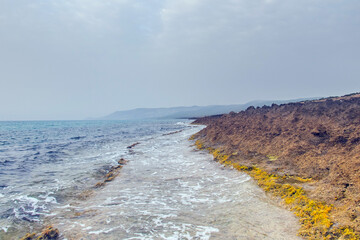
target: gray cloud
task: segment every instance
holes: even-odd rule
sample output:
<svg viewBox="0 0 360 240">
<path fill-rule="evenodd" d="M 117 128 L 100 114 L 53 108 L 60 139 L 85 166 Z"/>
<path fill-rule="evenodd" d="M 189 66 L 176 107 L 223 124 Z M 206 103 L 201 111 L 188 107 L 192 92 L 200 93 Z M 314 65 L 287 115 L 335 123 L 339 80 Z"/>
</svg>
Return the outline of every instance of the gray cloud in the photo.
<svg viewBox="0 0 360 240">
<path fill-rule="evenodd" d="M 222 0 L 185 0 L 181 1 L 169 0 L 140 1 L 120 0 L 81 0 L 63 1 L 49 0 L 17 1 L 3 0 L 0 4 L 0 100 L 2 104 L 0 111 L 0 120 L 13 119 L 81 119 L 90 116 L 101 116 L 116 110 L 138 107 L 162 107 L 182 105 L 199 105 L 241 103 L 256 99 L 285 99 L 303 97 L 337 95 L 359 91 L 360 35 L 360 2 L 356 0 Z"/>
</svg>

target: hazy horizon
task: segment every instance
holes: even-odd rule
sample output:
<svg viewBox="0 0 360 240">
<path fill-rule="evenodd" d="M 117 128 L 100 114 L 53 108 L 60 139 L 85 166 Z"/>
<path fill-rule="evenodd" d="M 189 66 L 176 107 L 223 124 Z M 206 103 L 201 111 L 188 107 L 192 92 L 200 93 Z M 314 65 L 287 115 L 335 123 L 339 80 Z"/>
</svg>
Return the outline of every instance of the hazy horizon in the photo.
<svg viewBox="0 0 360 240">
<path fill-rule="evenodd" d="M 101 117 L 116 111 L 138 108 L 147 108 L 241 104 L 255 100 L 288 100 L 301 98 L 337 96 L 360 91 L 360 45 L 360 2 L 356 0 L 306 0 L 302 1 L 284 0 L 226 0 L 222 1 L 186 0 L 182 1 L 168 0 L 144 1 L 114 0 L 79 0 L 49 1 L 3 0 L 0 5 L 0 102 L 0 120 L 52 120 L 81 119 Z"/>
<path fill-rule="evenodd" d="M 174 106 L 160 107 L 162 106 L 156 107 L 138 107 L 127 109 L 123 109 L 115 110 L 113 111 L 100 116 L 93 116 L 87 117 L 80 119 L 13 119 L 1 120 L 0 118 L 0 121 L 80 121 L 85 120 L 83 121 L 90 120 L 107 120 L 106 117 L 117 112 L 122 112 L 138 110 L 147 109 L 166 109 L 181 108 L 202 107 L 214 107 L 218 106 L 245 105 L 249 103 L 256 102 L 269 102 L 274 101 L 275 103 L 278 101 L 287 101 L 298 100 L 300 101 L 310 99 L 319 99 L 324 97 L 328 97 L 329 96 L 324 96 L 322 97 L 298 98 L 296 99 L 268 99 L 266 100 L 262 99 L 258 99 L 245 102 L 241 103 L 220 104 L 202 105 L 186 105 Z M 109 120 L 113 120 L 115 119 L 111 119 Z"/>
<path fill-rule="evenodd" d="M 123 112 L 144 109 L 165 109 L 195 107 L 200 107 L 223 106 L 240 105 L 244 105 L 248 103 L 255 102 L 260 101 L 258 102 L 277 101 L 281 101 L 286 100 L 284 101 L 290 100 L 288 101 L 295 100 L 302 100 L 305 98 L 301 98 L 297 99 L 265 99 L 267 100 L 261 99 L 256 99 L 249 101 L 241 103 L 218 104 L 204 105 L 182 105 L 162 107 L 163 106 L 155 107 L 138 107 L 126 109 L 121 109 L 115 110 L 111 112 L 106 113 L 100 116 L 90 116 L 83 118 L 75 119 L 10 119 L 4 120 L 0 119 L 0 121 L 55 121 L 59 120 L 59 121 L 86 120 L 90 120 L 103 119 L 103 118 L 116 112 Z M 311 97 L 308 99 L 317 98 L 323 98 L 321 97 Z M 328 96 L 323 96 L 326 97 Z"/>
</svg>

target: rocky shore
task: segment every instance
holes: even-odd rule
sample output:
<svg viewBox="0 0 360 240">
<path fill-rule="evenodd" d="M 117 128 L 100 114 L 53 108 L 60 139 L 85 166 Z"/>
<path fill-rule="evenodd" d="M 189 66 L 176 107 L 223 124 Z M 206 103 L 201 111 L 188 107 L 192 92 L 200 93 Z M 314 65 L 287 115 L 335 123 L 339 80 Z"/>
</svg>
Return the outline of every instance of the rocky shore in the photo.
<svg viewBox="0 0 360 240">
<path fill-rule="evenodd" d="M 124 165 L 126 165 L 128 161 L 123 158 L 122 158 L 117 162 L 118 164 L 114 166 L 111 166 L 110 168 L 104 176 L 104 179 L 96 184 L 93 188 L 93 189 L 89 189 L 85 190 L 76 196 L 80 200 L 85 200 L 94 194 L 94 188 L 95 189 L 104 187 L 106 184 L 112 181 L 120 174 L 120 170 L 122 169 Z M 49 226 L 44 227 L 42 231 L 37 233 L 37 232 L 28 233 L 19 240 L 53 240 L 62 239 L 62 237 L 58 229 L 51 225 Z M 74 212 L 74 217 L 79 217 L 82 215 L 88 213 L 85 211 L 83 212 Z M 130 149 L 131 148 L 135 146 L 140 143 L 136 143 L 136 144 L 131 145 Z"/>
<path fill-rule="evenodd" d="M 299 235 L 309 239 L 359 239 L 360 225 L 360 93 L 337 97 L 333 97 L 317 100 L 254 108 L 250 107 L 244 111 L 237 113 L 232 112 L 223 116 L 206 117 L 195 120 L 193 124 L 202 124 L 208 126 L 192 137 L 199 149 L 206 149 L 211 152 L 216 160 L 250 174 L 267 191 L 282 198 L 285 205 L 292 209 L 299 218 L 303 226 Z"/>
</svg>

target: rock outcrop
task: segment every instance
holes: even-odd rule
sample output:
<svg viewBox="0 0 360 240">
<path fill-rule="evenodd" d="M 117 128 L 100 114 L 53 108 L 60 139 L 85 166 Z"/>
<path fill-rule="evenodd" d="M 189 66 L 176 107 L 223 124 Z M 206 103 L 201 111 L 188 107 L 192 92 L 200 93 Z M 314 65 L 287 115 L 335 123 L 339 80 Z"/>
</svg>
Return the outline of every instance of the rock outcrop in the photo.
<svg viewBox="0 0 360 240">
<path fill-rule="evenodd" d="M 95 185 L 95 188 L 99 188 L 105 186 L 105 184 L 114 180 L 120 173 L 120 171 L 123 167 L 128 161 L 122 158 L 118 161 L 118 165 L 114 166 L 113 165 L 105 176 L 105 179 L 103 181 L 99 182 Z"/>
<path fill-rule="evenodd" d="M 310 183 L 302 185 L 309 197 L 335 205 L 330 215 L 336 224 L 351 227 L 359 233 L 360 227 L 360 94 L 353 94 L 340 97 L 332 97 L 318 100 L 260 107 L 250 107 L 245 111 L 218 116 L 197 119 L 194 123 L 208 126 L 193 137 L 199 140 L 207 147 L 219 149 L 230 156 L 231 161 L 237 161 L 246 166 L 255 166 L 281 176 L 289 175 L 314 180 Z"/>
</svg>

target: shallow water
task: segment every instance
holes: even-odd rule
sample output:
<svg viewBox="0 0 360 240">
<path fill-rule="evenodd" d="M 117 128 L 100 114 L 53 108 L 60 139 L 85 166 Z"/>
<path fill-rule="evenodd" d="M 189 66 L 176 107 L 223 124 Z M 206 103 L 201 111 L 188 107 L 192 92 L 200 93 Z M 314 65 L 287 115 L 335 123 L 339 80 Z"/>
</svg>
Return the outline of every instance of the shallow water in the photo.
<svg viewBox="0 0 360 240">
<path fill-rule="evenodd" d="M 188 127 L 178 120 L 167 120 L 147 121 L 40 121 L 18 122 L 0 122 L 0 239 L 15 239 L 28 231 L 42 227 L 44 219 L 48 216 L 52 216 L 54 207 L 60 207 L 68 204 L 70 200 L 78 198 L 80 193 L 89 189 L 101 178 L 110 166 L 116 164 L 119 158 L 130 155 L 126 147 L 135 142 L 159 136 L 168 132 L 180 130 Z"/>
<path fill-rule="evenodd" d="M 258 188 L 248 175 L 224 167 L 212 160 L 212 156 L 204 152 L 196 150 L 187 139 L 202 128 L 198 126 L 190 128 L 176 134 L 151 138 L 142 140 L 139 145 L 135 146 L 132 153 L 125 157 L 130 161 L 121 171 L 120 175 L 112 182 L 108 184 L 103 188 L 90 192 L 90 196 L 84 200 L 72 200 L 63 205 L 55 207 L 45 221 L 57 227 L 65 239 L 278 239 L 299 239 L 296 235 L 299 221 L 289 212 L 278 206 L 264 194 L 262 190 Z"/>
</svg>

